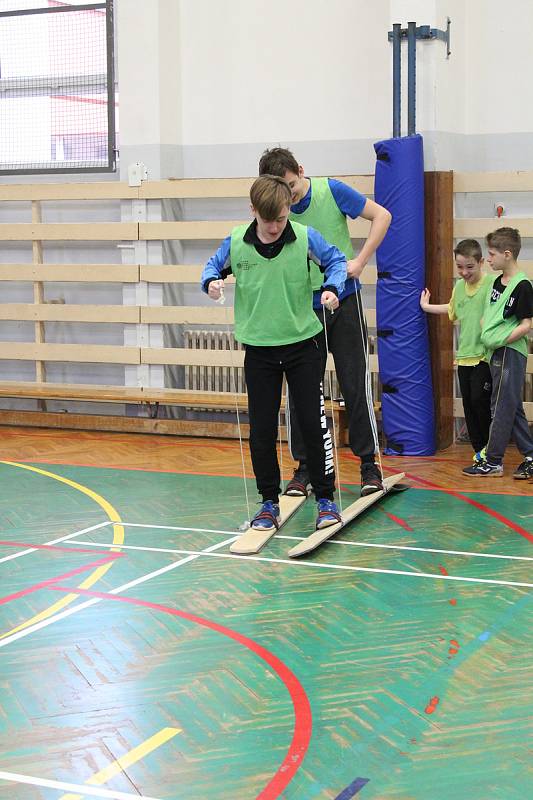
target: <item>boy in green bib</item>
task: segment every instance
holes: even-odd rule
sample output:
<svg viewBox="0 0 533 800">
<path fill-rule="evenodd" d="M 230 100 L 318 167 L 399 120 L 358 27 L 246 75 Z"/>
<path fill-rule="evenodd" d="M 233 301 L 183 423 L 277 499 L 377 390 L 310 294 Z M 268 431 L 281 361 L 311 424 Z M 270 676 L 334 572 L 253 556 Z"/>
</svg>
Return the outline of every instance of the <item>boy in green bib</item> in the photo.
<svg viewBox="0 0 533 800">
<path fill-rule="evenodd" d="M 525 273 L 520 270 L 517 260 L 521 247 L 521 238 L 518 229 L 503 227 L 487 235 L 488 254 L 487 261 L 493 270 L 501 272 L 492 282 L 487 297 L 482 324 L 481 341 L 487 350 L 493 385 L 491 401 L 492 419 L 486 451 L 486 459 L 462 470 L 468 476 L 499 477 L 503 475 L 503 459 L 506 447 L 513 438 L 524 459 L 512 476 L 516 479 L 533 479 L 533 441 L 522 403 L 528 353 L 528 335 L 531 329 L 533 314 L 533 288 Z"/>
<path fill-rule="evenodd" d="M 285 375 L 296 404 L 308 454 L 310 480 L 318 505 L 317 529 L 340 522 L 340 516 L 334 500 L 335 476 L 332 443 L 324 411 L 320 354 L 317 339 L 322 327 L 312 309 L 311 263 L 317 264 L 322 276 L 321 302 L 328 308 L 337 308 L 346 277 L 346 258 L 314 229 L 289 221 L 291 190 L 281 177 L 267 175 L 257 179 L 251 187 L 250 196 L 254 220 L 251 224 L 236 227 L 206 264 L 201 279 L 202 289 L 214 300 L 220 299 L 225 277 L 232 273 L 236 281 L 234 306 L 235 338 L 246 346 L 244 368 L 249 403 L 250 449 L 258 491 L 263 501 L 250 526 L 259 530 L 271 530 L 279 526 L 280 472 L 276 449 L 283 376 Z"/>
<path fill-rule="evenodd" d="M 288 183 L 292 192 L 290 219 L 313 227 L 346 255 L 348 279 L 339 298 L 340 304 L 333 314 L 324 314 L 320 298 L 320 275 L 312 273 L 314 309 L 327 334 L 327 349 L 325 335 L 320 337 L 322 369 L 324 375 L 329 350 L 333 356 L 336 373 L 347 410 L 350 448 L 361 461 L 361 496 L 383 490 L 381 471 L 375 461 L 379 448 L 377 429 L 368 366 L 368 351 L 367 328 L 361 297 L 360 275 L 386 234 L 391 221 L 391 215 L 387 209 L 364 196 L 342 181 L 330 178 L 307 178 L 291 151 L 285 148 L 275 147 L 264 152 L 259 163 L 259 174 L 274 174 L 283 177 Z M 287 494 L 298 495 L 305 493 L 308 476 L 306 453 L 300 430 L 300 421 L 289 392 L 288 415 L 289 438 L 292 456 L 299 464 L 287 489 Z M 370 222 L 369 233 L 359 252 L 354 254 L 347 218 L 355 219 L 361 217 Z"/>
<path fill-rule="evenodd" d="M 488 275 L 482 272 L 483 261 L 481 247 L 478 241 L 471 239 L 460 241 L 454 251 L 455 261 L 459 277 L 448 304 L 430 304 L 430 291 L 426 288 L 421 294 L 420 305 L 425 312 L 435 314 L 448 314 L 450 321 L 460 323 L 459 339 L 454 362 L 457 366 L 467 431 L 474 450 L 474 462 L 481 461 L 484 457 L 484 449 L 488 439 L 491 420 L 491 410 L 490 405 L 492 384 L 490 370 L 484 346 L 481 342 L 481 320 L 483 316 L 488 288 L 492 283 Z"/>
</svg>

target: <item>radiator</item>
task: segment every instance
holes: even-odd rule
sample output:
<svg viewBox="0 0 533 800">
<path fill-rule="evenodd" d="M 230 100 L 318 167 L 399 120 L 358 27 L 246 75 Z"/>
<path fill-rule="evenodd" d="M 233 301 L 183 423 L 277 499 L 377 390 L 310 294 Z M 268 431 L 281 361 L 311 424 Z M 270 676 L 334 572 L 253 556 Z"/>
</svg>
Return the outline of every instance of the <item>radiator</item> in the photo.
<svg viewBox="0 0 533 800">
<path fill-rule="evenodd" d="M 185 366 L 185 389 L 200 390 L 219 392 L 245 393 L 244 370 L 240 367 L 208 366 Z M 242 350 L 242 345 L 234 340 L 233 333 L 226 331 L 208 330 L 196 330 L 184 329 L 183 333 L 184 339 L 184 347 L 199 350 Z"/>
<path fill-rule="evenodd" d="M 185 370 L 185 389 L 221 392 L 246 392 L 243 368 L 237 367 L 205 366 L 187 366 Z M 233 333 L 228 331 L 183 329 L 184 347 L 193 349 L 210 350 L 217 350 L 242 349 L 242 345 L 234 340 Z M 330 386 L 334 400 L 340 397 L 340 391 L 335 371 L 326 371 L 324 383 L 324 391 L 326 396 L 330 396 Z M 372 386 L 374 402 L 379 400 L 381 394 L 377 374 L 372 374 Z M 373 354 L 375 350 L 375 337 L 369 336 L 369 353 Z"/>
</svg>

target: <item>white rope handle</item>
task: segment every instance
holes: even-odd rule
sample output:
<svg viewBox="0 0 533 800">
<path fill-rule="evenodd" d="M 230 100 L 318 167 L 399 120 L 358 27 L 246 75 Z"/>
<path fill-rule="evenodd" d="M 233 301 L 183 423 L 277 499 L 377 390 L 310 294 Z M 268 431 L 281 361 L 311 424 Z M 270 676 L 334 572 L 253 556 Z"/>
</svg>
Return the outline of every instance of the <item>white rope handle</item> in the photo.
<svg viewBox="0 0 533 800">
<path fill-rule="evenodd" d="M 246 479 L 246 471 L 244 457 L 242 430 L 238 404 L 237 389 L 235 377 L 235 372 L 236 368 L 233 355 L 234 351 L 234 338 L 232 326 L 229 317 L 229 307 L 225 306 L 225 323 L 227 327 L 230 355 L 230 382 L 234 396 L 235 404 L 241 461 L 246 508 L 247 512 L 247 518 L 239 528 L 241 530 L 247 529 L 251 523 L 251 517 L 250 504 Z M 224 288 L 222 285 L 220 298 L 215 301 L 221 305 L 225 304 L 225 299 Z"/>
<path fill-rule="evenodd" d="M 338 492 L 340 514 L 342 515 L 343 510 L 340 481 L 340 473 L 338 451 L 338 445 L 336 431 L 333 398 L 331 371 L 327 370 L 327 361 L 329 349 L 326 320 L 326 307 L 323 305 L 323 327 L 325 340 L 326 360 L 326 367 L 325 372 L 328 372 L 328 387 L 330 399 L 332 417 L 333 439 L 333 444 L 335 464 Z M 329 309 L 331 314 L 333 314 L 333 310 Z"/>
<path fill-rule="evenodd" d="M 377 429 L 377 423 L 374 412 L 370 370 L 369 365 L 369 346 L 365 316 L 361 288 L 356 289 L 356 304 L 365 363 L 365 385 L 367 389 L 367 397 L 371 401 L 368 407 L 369 413 L 369 418 L 374 438 L 375 452 L 382 478 L 383 478 L 383 469 Z"/>
</svg>

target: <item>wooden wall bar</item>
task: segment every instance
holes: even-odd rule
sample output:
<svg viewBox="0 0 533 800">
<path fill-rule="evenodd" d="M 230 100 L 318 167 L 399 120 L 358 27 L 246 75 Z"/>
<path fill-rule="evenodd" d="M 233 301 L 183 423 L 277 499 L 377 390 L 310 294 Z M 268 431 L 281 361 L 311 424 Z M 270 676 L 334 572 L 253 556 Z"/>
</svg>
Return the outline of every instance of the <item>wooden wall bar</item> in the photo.
<svg viewBox="0 0 533 800">
<path fill-rule="evenodd" d="M 453 287 L 453 275 L 450 266 L 453 260 L 453 172 L 427 172 L 425 178 L 426 277 L 426 286 L 431 290 L 431 303 L 446 303 L 451 296 Z M 453 327 L 446 316 L 442 315 L 427 314 L 430 343 L 433 389 L 435 405 L 436 439 L 438 449 L 443 449 L 453 444 L 454 430 L 453 399 L 454 395 L 453 374 Z"/>
<path fill-rule="evenodd" d="M 136 188 L 121 182 L 0 185 L 0 202 L 17 203 L 28 209 L 27 222 L 0 224 L 0 242 L 31 242 L 31 263 L 0 263 L 0 282 L 29 282 L 33 288 L 33 302 L 0 303 L 0 321 L 33 323 L 33 341 L 0 341 L 0 360 L 35 362 L 37 398 L 46 396 L 46 365 L 53 362 L 180 366 L 186 369 L 210 367 L 225 369 L 242 364 L 242 350 L 180 348 L 46 342 L 47 323 L 91 324 L 116 326 L 121 325 L 186 325 L 226 331 L 233 323 L 232 305 L 168 306 L 137 304 L 123 306 L 46 302 L 45 285 L 56 283 L 107 284 L 197 284 L 203 266 L 199 264 L 68 264 L 46 263 L 46 246 L 60 242 L 81 242 L 124 243 L 129 246 L 138 241 L 179 240 L 219 242 L 237 221 L 206 220 L 159 222 L 81 222 L 41 221 L 54 217 L 45 204 L 68 204 L 73 201 L 100 203 L 173 199 L 194 200 L 225 198 L 247 198 L 253 178 L 146 181 Z M 453 279 L 453 239 L 471 236 L 482 238 L 488 231 L 502 224 L 518 227 L 524 237 L 533 237 L 533 217 L 453 219 L 453 193 L 533 192 L 533 172 L 478 174 L 474 173 L 427 173 L 426 179 L 427 282 L 435 302 L 445 302 L 451 294 Z M 452 328 L 444 317 L 429 317 L 439 447 L 445 447 L 452 442 L 454 416 L 460 415 L 462 409 L 453 395 Z M 97 387 L 95 400 L 118 402 L 136 402 L 126 398 L 129 387 Z M 373 195 L 373 176 L 338 176 L 367 195 Z M 349 222 L 353 238 L 366 237 L 369 225 L 365 220 Z M 72 399 L 73 385 L 54 386 L 54 396 Z M 363 284 L 370 286 L 376 284 L 376 267 L 368 266 L 363 275 Z M 0 380 L 0 396 L 11 397 L 12 385 Z M 533 260 L 520 262 L 527 274 L 533 278 Z M 374 375 L 378 372 L 377 356 L 370 356 L 370 370 Z M 29 397 L 28 384 L 20 381 L 20 397 Z M 375 309 L 367 312 L 369 327 L 375 327 Z M 528 381 L 532 383 L 533 355 L 528 360 Z M 526 402 L 527 416 L 533 420 L 533 402 Z M 77 392 L 87 400 L 93 389 L 83 391 Z"/>
</svg>

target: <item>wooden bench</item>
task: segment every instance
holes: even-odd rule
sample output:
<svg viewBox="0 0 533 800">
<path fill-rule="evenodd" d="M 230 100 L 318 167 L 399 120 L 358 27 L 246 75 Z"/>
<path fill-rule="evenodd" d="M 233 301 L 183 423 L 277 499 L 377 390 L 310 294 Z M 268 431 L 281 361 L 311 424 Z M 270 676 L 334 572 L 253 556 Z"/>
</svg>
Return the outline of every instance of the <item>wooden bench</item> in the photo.
<svg viewBox="0 0 533 800">
<path fill-rule="evenodd" d="M 160 406 L 179 406 L 190 410 L 210 412 L 233 412 L 246 413 L 248 409 L 248 399 L 246 393 L 220 392 L 165 388 L 134 387 L 88 384 L 65 384 L 48 382 L 0 381 L 0 397 L 14 399 L 35 399 L 41 401 L 70 401 L 144 405 L 147 412 L 146 416 L 76 414 L 68 411 L 37 411 L 0 409 L 0 424 L 111 430 L 228 438 L 237 438 L 239 430 L 236 422 L 210 420 L 172 419 L 158 416 Z M 326 415 L 333 418 L 336 428 L 337 442 L 345 445 L 347 432 L 345 408 L 340 402 L 327 400 L 326 405 Z M 241 423 L 241 434 L 248 439 L 249 429 L 248 423 Z"/>
</svg>

